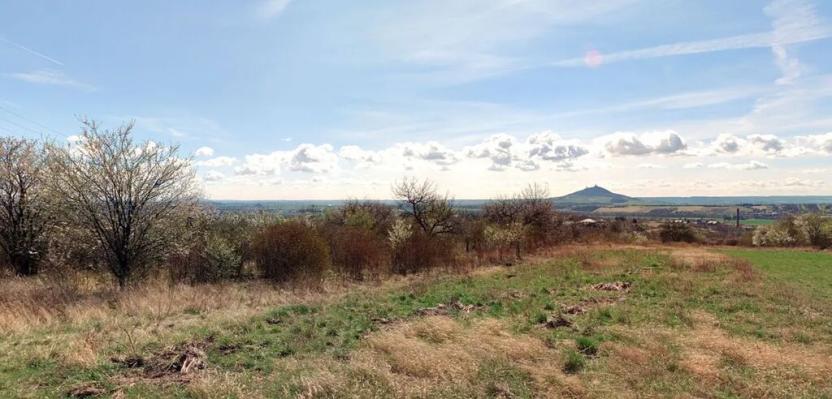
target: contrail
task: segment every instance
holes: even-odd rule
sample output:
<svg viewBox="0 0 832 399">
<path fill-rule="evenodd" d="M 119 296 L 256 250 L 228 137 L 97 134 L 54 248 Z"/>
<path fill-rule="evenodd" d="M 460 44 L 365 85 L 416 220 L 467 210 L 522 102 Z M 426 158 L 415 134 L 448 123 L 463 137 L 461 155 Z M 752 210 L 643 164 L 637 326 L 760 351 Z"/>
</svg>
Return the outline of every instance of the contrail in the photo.
<svg viewBox="0 0 832 399">
<path fill-rule="evenodd" d="M 48 61 L 55 64 L 59 66 L 63 66 L 65 64 L 53 58 L 22 45 L 9 40 L 4 37 L 0 37 L 0 41 L 2 41 L 17 48 Z"/>
</svg>

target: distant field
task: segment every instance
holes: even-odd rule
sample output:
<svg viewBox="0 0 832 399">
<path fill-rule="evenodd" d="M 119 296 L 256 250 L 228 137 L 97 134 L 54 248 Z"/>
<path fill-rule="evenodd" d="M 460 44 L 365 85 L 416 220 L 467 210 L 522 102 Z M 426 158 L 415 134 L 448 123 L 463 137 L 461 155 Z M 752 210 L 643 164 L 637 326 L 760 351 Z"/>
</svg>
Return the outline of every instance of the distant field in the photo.
<svg viewBox="0 0 832 399">
<path fill-rule="evenodd" d="M 745 219 L 740 222 L 745 225 L 757 226 L 764 225 L 769 225 L 775 223 L 775 220 L 771 219 Z"/>
</svg>

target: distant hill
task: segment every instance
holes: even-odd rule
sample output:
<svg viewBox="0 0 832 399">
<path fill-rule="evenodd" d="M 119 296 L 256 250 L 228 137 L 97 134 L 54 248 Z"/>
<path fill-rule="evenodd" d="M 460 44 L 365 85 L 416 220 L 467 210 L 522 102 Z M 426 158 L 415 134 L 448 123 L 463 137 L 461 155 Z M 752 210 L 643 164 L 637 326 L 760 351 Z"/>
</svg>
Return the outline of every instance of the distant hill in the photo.
<svg viewBox="0 0 832 399">
<path fill-rule="evenodd" d="M 552 201 L 557 204 L 570 204 L 619 205 L 634 203 L 642 203 L 638 199 L 612 192 L 602 187 L 595 185 L 561 197 L 552 198 Z"/>
</svg>

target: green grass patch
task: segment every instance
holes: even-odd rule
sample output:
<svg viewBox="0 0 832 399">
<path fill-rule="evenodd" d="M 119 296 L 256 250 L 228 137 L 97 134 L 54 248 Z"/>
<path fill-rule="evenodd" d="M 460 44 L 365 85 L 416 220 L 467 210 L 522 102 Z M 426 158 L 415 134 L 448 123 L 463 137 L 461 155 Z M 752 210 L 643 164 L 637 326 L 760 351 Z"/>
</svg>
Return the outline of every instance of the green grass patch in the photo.
<svg viewBox="0 0 832 399">
<path fill-rule="evenodd" d="M 745 225 L 754 226 L 758 226 L 769 225 L 773 224 L 777 221 L 773 219 L 741 219 L 741 224 Z"/>
<path fill-rule="evenodd" d="M 789 249 L 741 249 L 737 248 L 723 251 L 732 256 L 748 260 L 770 277 L 783 282 L 796 285 L 805 291 L 827 299 L 832 299 L 832 253 Z"/>
</svg>

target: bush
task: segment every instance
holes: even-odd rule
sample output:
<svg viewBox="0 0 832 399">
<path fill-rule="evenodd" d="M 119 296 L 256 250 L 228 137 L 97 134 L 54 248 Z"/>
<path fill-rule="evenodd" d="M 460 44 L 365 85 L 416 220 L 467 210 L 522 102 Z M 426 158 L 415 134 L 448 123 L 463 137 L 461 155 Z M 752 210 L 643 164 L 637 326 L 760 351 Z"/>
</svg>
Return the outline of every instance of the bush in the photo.
<svg viewBox="0 0 832 399">
<path fill-rule="evenodd" d="M 659 235 L 662 242 L 683 242 L 692 243 L 696 241 L 696 237 L 692 228 L 688 225 L 684 223 L 679 223 L 665 222 L 660 229 Z"/>
<path fill-rule="evenodd" d="M 290 221 L 279 224 L 268 225 L 254 237 L 252 251 L 255 263 L 265 277 L 276 282 L 303 280 L 307 282 L 320 282 L 329 265 L 330 259 L 326 242 L 318 235 L 315 229 L 299 221 Z"/>
<path fill-rule="evenodd" d="M 454 251 L 455 243 L 452 236 L 431 236 L 422 232 L 421 230 L 411 229 L 409 234 L 402 233 L 405 229 L 400 227 L 401 231 L 396 230 L 395 226 L 401 226 L 400 224 L 396 224 L 391 232 L 390 240 L 393 254 L 392 272 L 400 274 L 407 274 L 420 272 L 443 266 L 448 267 L 455 264 L 455 255 Z"/>
<path fill-rule="evenodd" d="M 223 238 L 211 235 L 207 237 L 204 242 L 190 248 L 187 252 L 172 255 L 168 261 L 171 268 L 171 274 L 174 281 L 186 280 L 193 283 L 211 283 L 240 277 L 241 261 L 240 256 L 233 246 Z"/>
<path fill-rule="evenodd" d="M 347 226 L 331 227 L 327 234 L 331 254 L 332 262 L 338 272 L 345 276 L 355 280 L 378 277 L 385 272 L 389 263 L 389 248 L 384 239 L 376 235 L 373 231 L 361 227 Z"/>
<path fill-rule="evenodd" d="M 766 226 L 759 226 L 755 229 L 752 241 L 755 246 L 789 247 L 802 245 L 808 243 L 808 239 L 805 232 L 801 227 L 798 219 L 793 216 L 789 215 L 778 220 L 775 224 Z"/>
<path fill-rule="evenodd" d="M 804 215 L 799 218 L 799 224 L 802 229 L 808 243 L 808 244 L 820 249 L 825 249 L 832 246 L 832 223 L 819 213 L 811 213 L 813 214 Z"/>
</svg>

